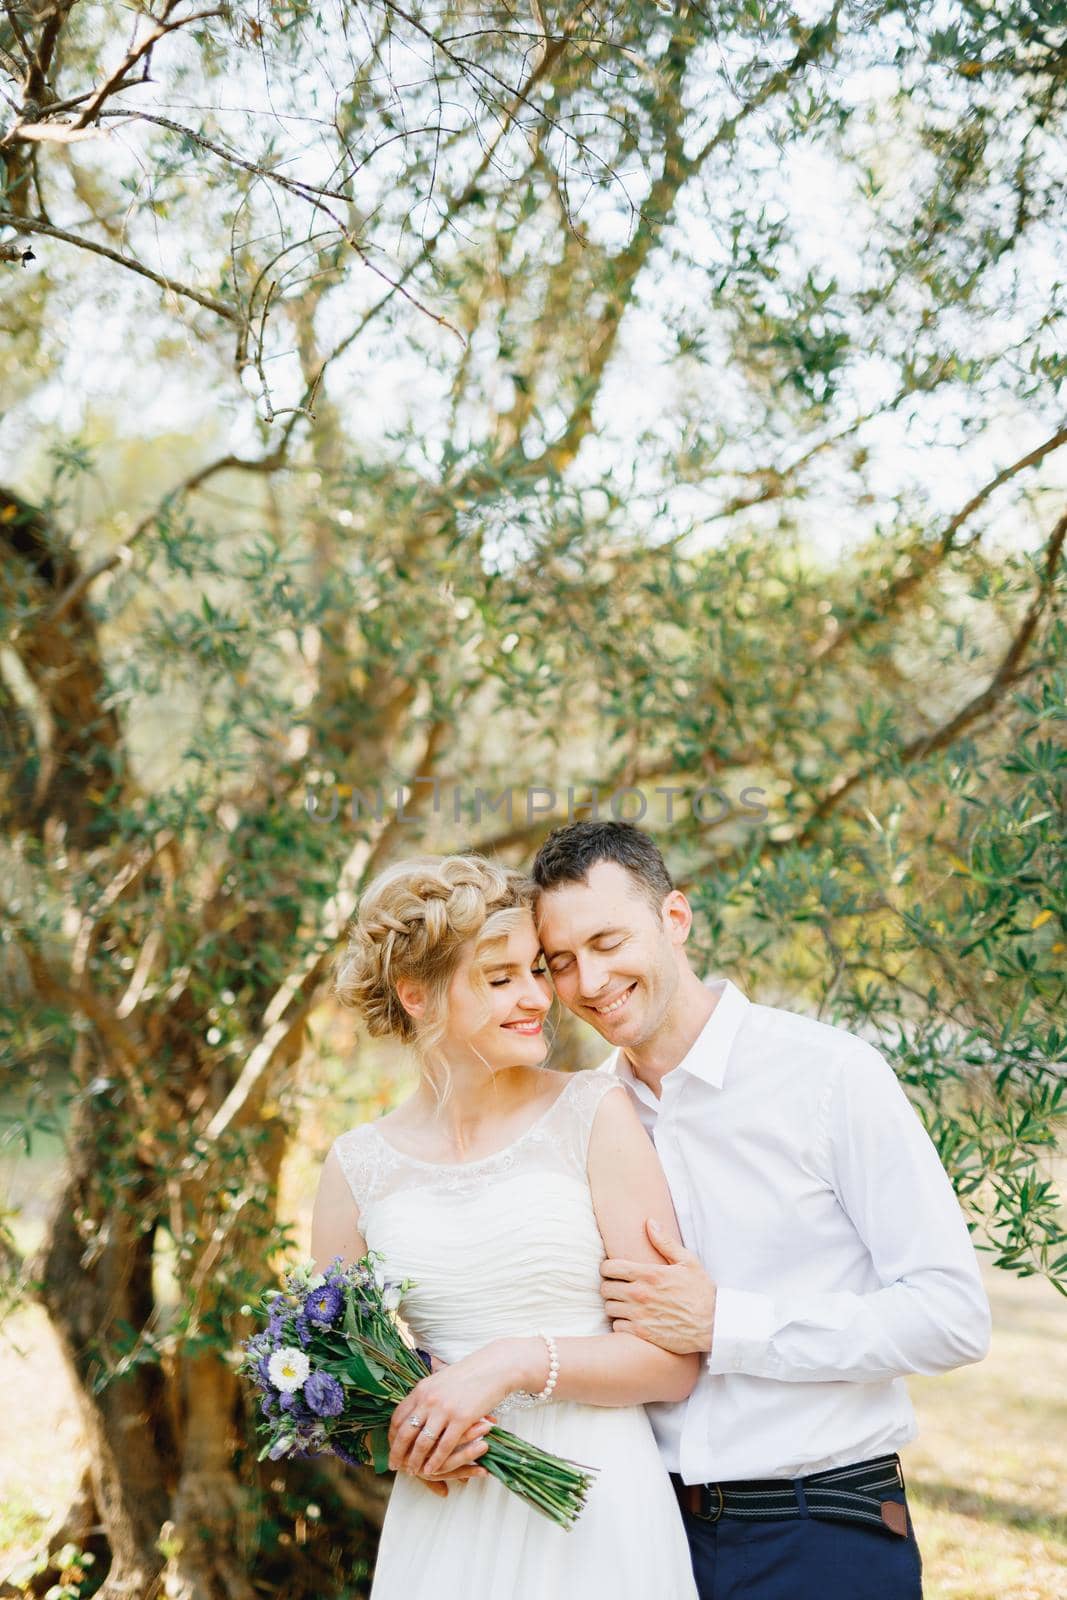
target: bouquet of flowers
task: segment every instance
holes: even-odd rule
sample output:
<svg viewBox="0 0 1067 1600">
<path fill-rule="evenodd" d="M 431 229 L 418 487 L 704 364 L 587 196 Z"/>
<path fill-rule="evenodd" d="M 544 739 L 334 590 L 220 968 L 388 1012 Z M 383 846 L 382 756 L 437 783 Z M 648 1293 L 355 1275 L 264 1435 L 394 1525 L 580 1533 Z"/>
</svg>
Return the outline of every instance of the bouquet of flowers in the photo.
<svg viewBox="0 0 1067 1600">
<path fill-rule="evenodd" d="M 324 1273 L 312 1274 L 313 1263 L 298 1264 L 285 1276 L 283 1288 L 264 1291 L 259 1311 L 266 1325 L 243 1343 L 239 1370 L 258 1387 L 263 1419 L 256 1428 L 268 1436 L 258 1460 L 332 1452 L 351 1465 L 371 1465 L 378 1474 L 388 1471 L 388 1429 L 394 1409 L 431 1369 L 430 1355 L 418 1349 L 397 1313 L 401 1295 L 411 1284 L 389 1284 L 379 1272 L 380 1259 L 372 1251 L 361 1262 L 343 1268 L 337 1256 Z M 495 1425 L 485 1436 L 487 1449 L 477 1463 L 537 1510 L 564 1527 L 571 1527 L 582 1509 L 596 1470 L 556 1457 Z"/>
</svg>

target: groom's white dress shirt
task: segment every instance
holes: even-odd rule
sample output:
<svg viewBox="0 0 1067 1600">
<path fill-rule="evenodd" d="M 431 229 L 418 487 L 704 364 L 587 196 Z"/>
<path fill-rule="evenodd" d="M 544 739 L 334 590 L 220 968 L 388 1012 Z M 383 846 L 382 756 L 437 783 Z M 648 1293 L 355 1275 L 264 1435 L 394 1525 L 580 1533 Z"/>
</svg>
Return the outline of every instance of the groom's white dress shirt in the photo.
<svg viewBox="0 0 1067 1600">
<path fill-rule="evenodd" d="M 689 1400 L 647 1406 L 665 1463 L 688 1483 L 756 1477 L 794 1477 L 895 1451 L 917 1434 L 903 1373 L 937 1373 L 984 1357 L 989 1347 L 990 1313 L 969 1234 L 954 1192 L 930 1138 L 884 1057 L 856 1035 L 785 1010 L 753 1003 L 728 979 L 707 980 L 720 994 L 714 1010 L 683 1061 L 663 1078 L 661 1098 L 634 1076 L 625 1054 L 615 1050 L 599 1070 L 614 1073 L 626 1084 L 666 1171 L 684 1243 L 698 1255 L 717 1289 L 712 1348 Z"/>
</svg>

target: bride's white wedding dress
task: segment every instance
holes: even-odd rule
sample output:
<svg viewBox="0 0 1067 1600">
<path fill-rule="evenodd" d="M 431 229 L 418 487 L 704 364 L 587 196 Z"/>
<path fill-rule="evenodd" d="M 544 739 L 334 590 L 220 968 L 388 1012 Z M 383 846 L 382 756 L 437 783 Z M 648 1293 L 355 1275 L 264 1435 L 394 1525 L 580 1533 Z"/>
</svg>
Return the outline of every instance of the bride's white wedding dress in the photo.
<svg viewBox="0 0 1067 1600">
<path fill-rule="evenodd" d="M 570 1077 L 549 1109 L 511 1145 L 483 1160 L 461 1164 L 427 1163 L 400 1152 L 372 1122 L 348 1131 L 335 1141 L 338 1156 L 359 1208 L 361 1231 L 391 1280 L 412 1279 L 400 1310 L 420 1344 L 450 1363 L 500 1336 L 528 1336 L 540 1329 L 565 1338 L 611 1333 L 600 1292 L 600 1263 L 605 1255 L 586 1174 L 586 1151 L 596 1109 L 606 1092 L 628 1092 L 613 1076 L 585 1070 Z M 462 1482 L 441 1498 L 408 1474 L 397 1474 L 384 1523 L 372 1592 L 373 1600 L 667 1600 L 697 1600 L 681 1514 L 644 1409 L 550 1400 L 535 1407 L 504 1412 L 500 1425 L 552 1452 L 600 1469 L 575 1526 L 561 1529 L 491 1478 Z"/>
</svg>

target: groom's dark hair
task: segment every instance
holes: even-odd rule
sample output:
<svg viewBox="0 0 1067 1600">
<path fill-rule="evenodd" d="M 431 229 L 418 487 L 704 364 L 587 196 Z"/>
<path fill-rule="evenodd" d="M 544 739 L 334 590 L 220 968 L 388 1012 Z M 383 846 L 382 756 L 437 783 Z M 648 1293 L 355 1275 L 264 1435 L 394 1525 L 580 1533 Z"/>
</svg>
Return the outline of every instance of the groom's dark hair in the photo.
<svg viewBox="0 0 1067 1600">
<path fill-rule="evenodd" d="M 614 862 L 629 872 L 654 911 L 659 912 L 665 897 L 674 887 L 661 853 L 650 835 L 628 822 L 583 820 L 571 823 L 553 831 L 538 850 L 531 868 L 531 877 L 541 890 L 549 890 L 563 883 L 586 882 L 589 869 L 601 860 Z"/>
</svg>

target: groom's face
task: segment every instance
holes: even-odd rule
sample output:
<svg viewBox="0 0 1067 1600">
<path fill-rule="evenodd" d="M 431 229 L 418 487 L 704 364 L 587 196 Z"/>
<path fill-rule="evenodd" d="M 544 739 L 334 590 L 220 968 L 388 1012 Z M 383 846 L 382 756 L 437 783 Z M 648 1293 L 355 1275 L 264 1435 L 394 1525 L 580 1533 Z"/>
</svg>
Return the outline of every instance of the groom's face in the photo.
<svg viewBox="0 0 1067 1600">
<path fill-rule="evenodd" d="M 658 1030 L 679 984 L 678 937 L 667 904 L 681 895 L 668 895 L 664 912 L 656 913 L 629 870 L 612 861 L 598 861 L 590 869 L 584 882 L 559 884 L 539 895 L 536 918 L 541 945 L 560 1000 L 574 1013 L 590 1023 L 611 1044 L 625 1048 L 640 1046 Z"/>
</svg>

